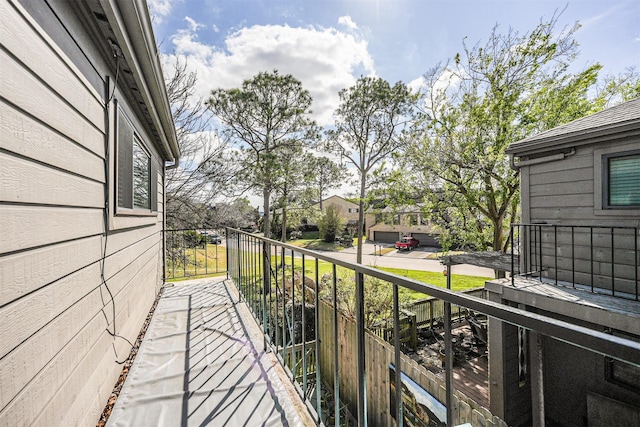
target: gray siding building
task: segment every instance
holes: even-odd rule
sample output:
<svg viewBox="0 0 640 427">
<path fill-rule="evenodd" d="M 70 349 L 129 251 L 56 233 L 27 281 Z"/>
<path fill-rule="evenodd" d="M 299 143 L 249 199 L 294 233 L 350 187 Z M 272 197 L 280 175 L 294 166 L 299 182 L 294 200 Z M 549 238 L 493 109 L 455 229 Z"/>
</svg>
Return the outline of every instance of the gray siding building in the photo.
<svg viewBox="0 0 640 427">
<path fill-rule="evenodd" d="M 507 149 L 513 164 L 521 173 L 522 224 L 513 228 L 513 235 L 516 258 L 512 278 L 488 282 L 486 286 L 490 300 L 609 334 L 621 340 L 640 341 L 640 310 L 639 291 L 640 253 L 640 97 L 513 144 Z M 489 319 L 491 412 L 513 425 L 603 426 L 640 424 L 640 367 L 617 360 L 549 338 L 539 331 L 528 331 L 506 323 Z"/>
</svg>

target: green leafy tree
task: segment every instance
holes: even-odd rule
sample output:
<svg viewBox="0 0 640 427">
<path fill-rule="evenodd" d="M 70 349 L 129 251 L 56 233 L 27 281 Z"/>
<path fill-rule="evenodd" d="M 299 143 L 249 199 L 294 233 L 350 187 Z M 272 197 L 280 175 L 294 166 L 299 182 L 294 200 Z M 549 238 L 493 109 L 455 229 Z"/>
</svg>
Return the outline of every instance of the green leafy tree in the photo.
<svg viewBox="0 0 640 427">
<path fill-rule="evenodd" d="M 304 193 L 306 188 L 305 179 L 307 165 L 300 159 L 303 159 L 303 151 L 301 145 L 292 145 L 279 151 L 280 158 L 281 172 L 276 181 L 275 192 L 277 199 L 276 205 L 280 212 L 278 224 L 282 227 L 279 233 L 281 241 L 286 242 L 289 229 L 288 212 L 288 208 L 298 200 L 304 198 Z M 296 211 L 299 206 L 292 206 Z"/>
<path fill-rule="evenodd" d="M 210 218 L 209 223 L 211 227 L 225 227 L 238 228 L 250 226 L 257 223 L 259 219 L 258 213 L 247 198 L 238 198 L 230 202 L 220 202 L 212 209 L 210 209 Z"/>
<path fill-rule="evenodd" d="M 380 322 L 391 318 L 393 314 L 393 288 L 392 284 L 377 278 L 369 276 L 365 276 L 364 281 L 364 295 L 367 302 L 364 308 L 364 323 L 366 328 L 371 328 Z M 355 276 L 352 271 L 338 267 L 337 272 L 337 285 L 336 294 L 338 302 L 338 309 L 349 317 L 355 318 L 356 314 L 356 296 L 354 291 L 356 282 Z M 333 301 L 333 283 L 332 276 L 328 274 L 322 278 L 320 285 L 320 295 L 324 300 Z M 401 306 L 405 306 L 410 302 L 410 298 L 404 294 L 400 294 L 399 302 Z"/>
<path fill-rule="evenodd" d="M 509 224 L 518 219 L 519 195 L 518 172 L 511 168 L 505 150 L 510 144 L 531 135 L 581 117 L 597 109 L 598 105 L 587 97 L 588 90 L 596 81 L 600 65 L 594 65 L 575 75 L 567 70 L 577 53 L 577 44 L 573 38 L 577 25 L 554 36 L 557 18 L 540 24 L 532 31 L 521 36 L 511 29 L 504 35 L 495 26 L 485 46 L 464 47 L 464 55 L 456 55 L 453 66 L 439 66 L 425 74 L 424 111 L 420 129 L 404 159 L 406 169 L 415 172 L 404 182 L 404 188 L 419 188 L 426 203 L 427 214 L 444 230 L 444 244 L 467 243 L 480 250 L 505 251 L 508 245 Z"/>
<path fill-rule="evenodd" d="M 604 77 L 597 87 L 597 99 L 602 109 L 620 102 L 628 101 L 635 98 L 640 97 L 640 73 L 635 66 L 631 66 L 619 75 L 608 75 Z"/>
<path fill-rule="evenodd" d="M 340 187 L 349 175 L 347 168 L 337 163 L 325 156 L 317 157 L 310 153 L 306 153 L 303 162 L 306 172 L 305 179 L 311 191 L 312 196 L 319 201 L 319 209 L 323 210 L 322 201 L 324 196 L 328 190 Z"/>
<path fill-rule="evenodd" d="M 235 143 L 239 148 L 238 158 L 242 168 L 236 175 L 238 184 L 246 189 L 262 195 L 264 214 L 263 223 L 265 236 L 270 236 L 270 205 L 272 194 L 276 189 L 279 177 L 283 173 L 282 156 L 281 151 L 311 144 L 317 139 L 318 131 L 315 122 L 309 118 L 312 99 L 308 91 L 303 88 L 301 83 L 291 75 L 280 75 L 276 70 L 271 73 L 261 72 L 249 80 L 245 80 L 240 88 L 213 90 L 207 102 L 208 108 L 217 116 L 223 127 L 223 132 L 230 142 Z"/>
<path fill-rule="evenodd" d="M 369 179 L 376 166 L 378 166 L 393 153 L 403 149 L 407 139 L 403 137 L 403 132 L 411 122 L 415 98 L 411 95 L 407 86 L 400 82 L 392 86 L 384 79 L 372 77 L 361 77 L 354 86 L 340 91 L 340 104 L 334 114 L 336 118 L 334 129 L 328 132 L 327 149 L 347 159 L 356 168 L 359 184 L 359 208 L 357 262 L 362 263 L 362 233 L 364 224 L 365 198 Z"/>
<path fill-rule="evenodd" d="M 324 214 L 318 222 L 319 233 L 325 242 L 330 243 L 335 241 L 336 235 L 344 228 L 344 220 L 341 216 L 339 207 L 330 204 L 325 210 Z"/>
</svg>

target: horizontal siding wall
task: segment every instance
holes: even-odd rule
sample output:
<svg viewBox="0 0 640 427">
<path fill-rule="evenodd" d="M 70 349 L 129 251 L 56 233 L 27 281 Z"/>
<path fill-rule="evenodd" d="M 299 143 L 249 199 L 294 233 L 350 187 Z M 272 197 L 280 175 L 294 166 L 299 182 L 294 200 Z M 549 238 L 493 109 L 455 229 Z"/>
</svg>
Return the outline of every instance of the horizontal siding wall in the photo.
<svg viewBox="0 0 640 427">
<path fill-rule="evenodd" d="M 122 369 L 119 363 L 126 359 L 162 283 L 162 175 L 158 174 L 159 214 L 145 220 L 135 219 L 127 226 L 105 233 L 105 188 L 113 185 L 106 173 L 104 96 L 96 91 L 73 63 L 20 5 L 11 0 L 0 0 L 0 64 L 0 231 L 0 399 L 0 425 L 95 425 Z M 87 46 L 84 38 L 78 45 Z M 105 68 L 96 62 L 96 69 Z"/>
<path fill-rule="evenodd" d="M 621 211 L 609 213 L 598 208 L 596 186 L 601 185 L 600 170 L 594 167 L 601 157 L 594 150 L 619 148 L 622 152 L 630 146 L 627 140 L 578 147 L 575 154 L 563 160 L 528 166 L 523 172 L 523 212 L 530 215 L 526 222 L 540 222 L 552 225 L 569 225 L 582 226 L 587 228 L 576 228 L 573 233 L 573 243 L 571 228 L 559 228 L 555 234 L 552 227 L 543 227 L 537 238 L 542 240 L 541 248 L 529 250 L 537 254 L 541 249 L 543 276 L 561 281 L 594 286 L 600 288 L 634 294 L 636 290 L 636 277 L 640 276 L 635 248 L 640 245 L 640 237 L 634 236 L 632 230 L 615 229 L 612 249 L 611 227 L 640 227 L 640 219 L 630 214 L 626 216 Z M 593 226 L 593 240 L 589 237 Z M 539 245 L 538 239 L 534 245 Z"/>
<path fill-rule="evenodd" d="M 567 224 L 575 222 L 584 223 L 594 219 L 593 208 L 594 204 L 593 193 L 593 151 L 582 148 L 574 155 L 564 160 L 546 163 L 529 167 L 529 204 L 531 212 L 531 222 L 560 220 Z"/>
</svg>

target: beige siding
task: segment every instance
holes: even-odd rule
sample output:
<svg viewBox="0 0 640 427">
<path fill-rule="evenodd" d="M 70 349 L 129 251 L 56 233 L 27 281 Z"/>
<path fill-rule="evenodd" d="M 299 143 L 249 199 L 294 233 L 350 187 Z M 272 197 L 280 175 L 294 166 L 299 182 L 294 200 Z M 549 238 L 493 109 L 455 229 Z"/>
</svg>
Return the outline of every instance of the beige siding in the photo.
<svg viewBox="0 0 640 427">
<path fill-rule="evenodd" d="M 349 221 L 357 221 L 359 217 L 358 211 L 359 207 L 357 204 L 350 202 L 341 197 L 337 196 L 332 196 L 328 198 L 323 200 L 322 205 L 324 211 L 330 206 L 334 206 L 338 208 L 340 212 L 340 216 L 345 219 Z M 315 207 L 319 207 L 319 204 L 316 204 Z"/>
<path fill-rule="evenodd" d="M 162 282 L 162 214 L 144 217 L 120 218 L 118 232 L 105 233 L 105 193 L 112 193 L 113 177 L 105 178 L 105 102 L 57 45 L 18 4 L 11 0 L 0 0 L 0 45 L 0 98 L 0 180 L 0 346 L 0 425 L 95 425 L 122 368 L 118 363 L 126 358 Z M 162 212 L 162 177 L 159 173 L 159 212 Z"/>
</svg>

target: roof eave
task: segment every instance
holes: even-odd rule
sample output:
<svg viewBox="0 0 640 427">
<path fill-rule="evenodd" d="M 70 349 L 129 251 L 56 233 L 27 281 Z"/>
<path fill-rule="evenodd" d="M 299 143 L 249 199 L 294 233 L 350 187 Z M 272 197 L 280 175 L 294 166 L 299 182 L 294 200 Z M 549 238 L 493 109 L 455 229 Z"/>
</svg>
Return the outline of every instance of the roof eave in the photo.
<svg viewBox="0 0 640 427">
<path fill-rule="evenodd" d="M 154 125 L 159 131 L 160 143 L 166 161 L 177 162 L 180 154 L 176 133 L 161 66 L 153 33 L 151 22 L 145 0 L 118 1 L 114 0 L 99 0 L 110 23 L 120 48 L 127 62 L 130 66 L 140 93 L 147 107 Z"/>
<path fill-rule="evenodd" d="M 627 121 L 609 124 L 595 128 L 587 129 L 570 133 L 546 137 L 542 134 L 536 137 L 529 138 L 511 145 L 506 149 L 506 153 L 517 157 L 520 156 L 546 152 L 561 149 L 602 142 L 617 139 L 635 136 L 640 136 L 640 118 Z"/>
</svg>

